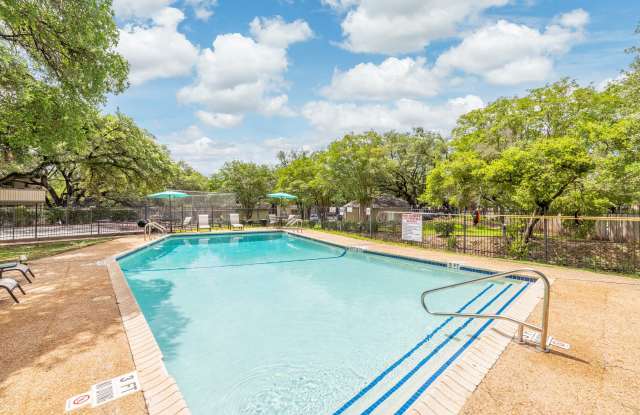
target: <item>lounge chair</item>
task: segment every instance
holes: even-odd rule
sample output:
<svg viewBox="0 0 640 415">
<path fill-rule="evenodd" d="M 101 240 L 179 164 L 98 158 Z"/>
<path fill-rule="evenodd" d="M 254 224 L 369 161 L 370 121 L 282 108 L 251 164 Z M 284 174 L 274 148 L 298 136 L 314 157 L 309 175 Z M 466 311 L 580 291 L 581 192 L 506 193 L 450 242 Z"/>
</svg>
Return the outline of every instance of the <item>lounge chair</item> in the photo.
<svg viewBox="0 0 640 415">
<path fill-rule="evenodd" d="M 198 215 L 198 231 L 201 229 L 205 228 L 210 230 L 211 226 L 209 222 L 209 216 L 206 214 L 200 214 L 202 215 Z"/>
<path fill-rule="evenodd" d="M 192 217 L 190 216 L 186 217 L 185 217 L 182 224 L 182 230 L 184 231 L 187 227 L 190 229 L 192 229 L 191 220 L 192 222 Z"/>
<path fill-rule="evenodd" d="M 21 273 L 26 280 L 30 283 L 32 283 L 31 278 L 30 280 L 29 275 L 35 279 L 35 275 L 33 273 L 27 265 L 19 262 L 13 262 L 7 263 L 0 264 L 0 278 L 2 278 L 3 273 L 13 271 L 17 271 Z"/>
<path fill-rule="evenodd" d="M 239 214 L 235 213 L 231 213 L 233 214 L 229 214 L 229 219 L 231 228 L 234 230 L 238 229 L 240 230 L 244 230 L 244 225 L 240 223 L 239 218 Z"/>
<path fill-rule="evenodd" d="M 20 290 L 24 296 L 26 294 L 18 282 L 13 279 L 7 278 L 0 278 L 0 288 L 4 288 L 13 299 L 16 303 L 20 303 L 16 297 L 13 292 L 16 288 Z"/>
</svg>

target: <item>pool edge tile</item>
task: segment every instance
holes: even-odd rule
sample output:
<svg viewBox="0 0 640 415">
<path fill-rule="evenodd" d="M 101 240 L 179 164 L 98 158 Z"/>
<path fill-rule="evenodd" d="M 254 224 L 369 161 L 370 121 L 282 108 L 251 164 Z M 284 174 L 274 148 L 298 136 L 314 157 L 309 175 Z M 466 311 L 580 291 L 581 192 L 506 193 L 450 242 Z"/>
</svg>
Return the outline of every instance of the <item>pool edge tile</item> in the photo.
<svg viewBox="0 0 640 415">
<path fill-rule="evenodd" d="M 190 412 L 178 385 L 166 370 L 161 351 L 141 310 L 116 260 L 169 237 L 167 236 L 144 244 L 134 249 L 107 258 L 105 262 L 111 281 L 127 341 L 134 364 L 138 372 L 147 411 L 149 415 L 168 415 L 189 414 Z"/>
</svg>

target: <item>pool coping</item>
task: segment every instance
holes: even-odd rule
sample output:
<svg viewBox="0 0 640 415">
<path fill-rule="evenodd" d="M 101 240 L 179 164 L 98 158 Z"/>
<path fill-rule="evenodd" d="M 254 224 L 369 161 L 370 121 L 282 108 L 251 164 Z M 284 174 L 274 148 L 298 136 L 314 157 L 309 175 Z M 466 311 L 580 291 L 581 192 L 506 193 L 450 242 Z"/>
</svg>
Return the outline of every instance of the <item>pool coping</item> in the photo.
<svg viewBox="0 0 640 415">
<path fill-rule="evenodd" d="M 410 256 L 386 252 L 370 245 L 359 244 L 347 245 L 325 240 L 314 235 L 283 229 L 260 229 L 257 230 L 168 234 L 146 242 L 134 248 L 108 257 L 104 261 L 110 277 L 127 339 L 135 366 L 138 373 L 147 410 L 150 415 L 187 414 L 191 413 L 175 379 L 169 374 L 165 367 L 162 354 L 149 325 L 136 300 L 117 261 L 122 258 L 172 237 L 262 233 L 284 233 L 347 249 L 438 266 L 449 267 L 447 263 Z M 453 363 L 440 373 L 438 377 L 408 409 L 406 413 L 425 414 L 448 414 L 460 412 L 467 400 L 512 340 L 516 332 L 516 325 L 503 320 L 491 322 L 487 330 L 481 332 Z M 543 281 L 538 280 L 522 292 L 507 309 L 504 314 L 525 321 L 544 295 Z M 487 269 L 468 267 L 458 264 L 459 270 L 488 274 L 496 273 Z M 518 276 L 513 279 L 524 279 Z"/>
</svg>

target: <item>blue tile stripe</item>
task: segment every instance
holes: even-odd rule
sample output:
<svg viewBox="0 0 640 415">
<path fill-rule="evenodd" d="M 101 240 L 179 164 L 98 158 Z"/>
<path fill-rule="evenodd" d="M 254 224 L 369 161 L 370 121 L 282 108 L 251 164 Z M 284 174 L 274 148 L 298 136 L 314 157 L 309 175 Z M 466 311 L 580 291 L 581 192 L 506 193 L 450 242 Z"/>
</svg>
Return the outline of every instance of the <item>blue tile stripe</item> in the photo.
<svg viewBox="0 0 640 415">
<path fill-rule="evenodd" d="M 405 383 L 423 366 L 434 356 L 459 333 L 467 327 L 474 318 L 468 318 L 465 322 L 456 329 L 452 334 L 448 336 L 425 357 L 410 371 L 391 388 L 380 397 L 375 402 L 362 412 L 362 415 L 366 415 L 371 413 Z M 481 313 L 485 310 L 503 295 L 508 290 L 513 286 L 509 284 L 504 288 L 479 310 L 477 313 Z"/>
<path fill-rule="evenodd" d="M 404 414 L 425 390 L 450 366 L 479 336 L 493 321 L 493 318 L 485 322 L 449 359 L 436 371 L 431 376 L 402 406 L 394 415 L 399 415 Z M 496 314 L 500 314 L 525 290 L 529 284 L 527 283 L 521 288 L 500 308 Z"/>
<path fill-rule="evenodd" d="M 423 345 L 430 341 L 433 337 L 453 319 L 453 317 L 448 317 L 445 321 L 429 333 L 425 337 L 406 353 L 382 372 L 372 381 L 368 384 L 334 413 L 334 415 L 338 415 L 341 414 L 350 407 L 375 386 Z M 484 289 L 455 312 L 460 313 L 481 297 L 495 285 L 490 282 Z"/>
</svg>

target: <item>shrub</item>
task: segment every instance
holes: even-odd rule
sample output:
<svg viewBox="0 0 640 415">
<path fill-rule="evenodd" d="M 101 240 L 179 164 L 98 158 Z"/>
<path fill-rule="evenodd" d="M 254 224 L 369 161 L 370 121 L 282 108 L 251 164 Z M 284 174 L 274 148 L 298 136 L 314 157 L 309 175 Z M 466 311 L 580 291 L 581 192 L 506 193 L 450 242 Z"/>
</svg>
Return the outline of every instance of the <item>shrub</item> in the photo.
<svg viewBox="0 0 640 415">
<path fill-rule="evenodd" d="M 509 245 L 508 252 L 509 256 L 519 259 L 524 259 L 528 258 L 529 254 L 529 245 L 521 239 L 513 239 Z"/>
<path fill-rule="evenodd" d="M 435 231 L 438 236 L 443 237 L 448 237 L 454 232 L 455 228 L 455 224 L 451 222 L 435 222 L 433 225 Z"/>
<path fill-rule="evenodd" d="M 454 236 L 452 235 L 448 237 L 447 242 L 447 249 L 450 250 L 455 251 L 457 248 L 457 238 Z"/>
</svg>

